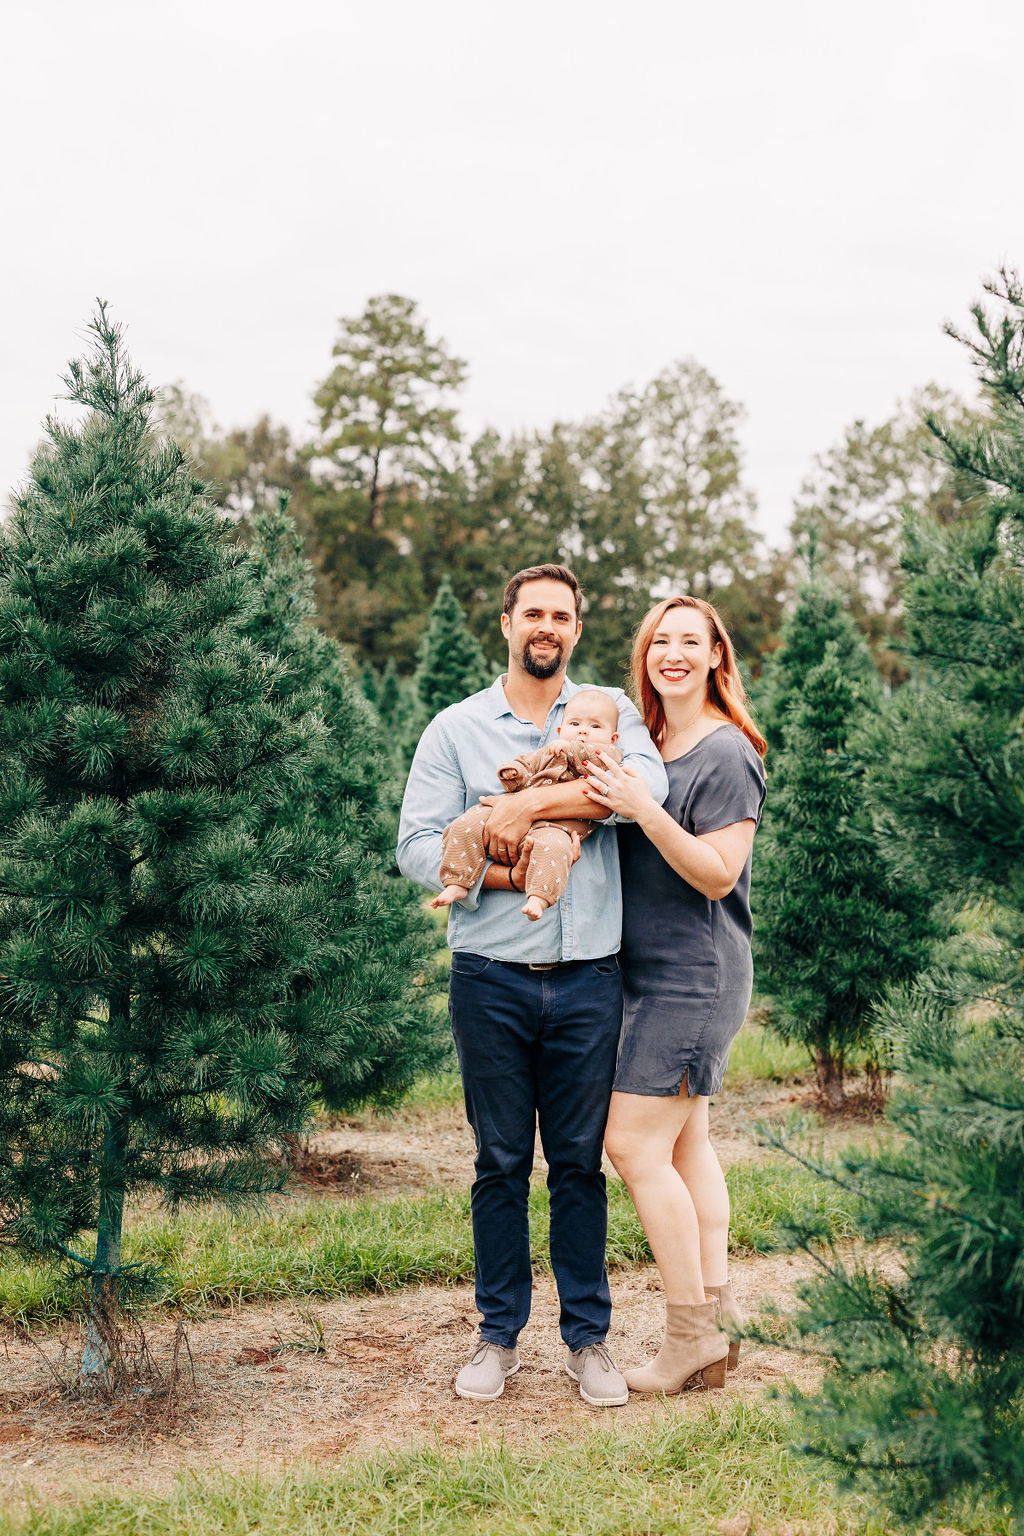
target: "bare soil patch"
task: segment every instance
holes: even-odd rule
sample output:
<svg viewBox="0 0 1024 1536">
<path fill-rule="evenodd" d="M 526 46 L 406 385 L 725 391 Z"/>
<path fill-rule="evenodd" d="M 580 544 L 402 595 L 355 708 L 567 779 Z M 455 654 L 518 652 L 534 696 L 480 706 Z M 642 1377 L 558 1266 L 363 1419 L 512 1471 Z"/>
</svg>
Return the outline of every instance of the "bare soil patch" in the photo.
<svg viewBox="0 0 1024 1536">
<path fill-rule="evenodd" d="M 301 1310 L 286 1304 L 217 1317 L 188 1325 L 198 1391 L 173 1424 L 162 1426 L 158 1414 L 132 1417 L 100 1403 L 68 1405 L 54 1389 L 52 1372 L 40 1352 L 55 1356 L 59 1339 L 7 1340 L 0 1398 L 0 1483 L 15 1506 L 32 1497 L 65 1503 L 97 1489 L 165 1490 L 182 1467 L 275 1470 L 301 1457 L 325 1463 L 382 1447 L 398 1449 L 429 1445 L 460 1452 L 499 1439 L 524 1451 L 565 1435 L 584 1437 L 597 1423 L 631 1426 L 692 1413 L 703 1393 L 688 1393 L 664 1403 L 636 1396 L 622 1409 L 595 1410 L 584 1404 L 563 1368 L 556 1293 L 550 1277 L 537 1277 L 531 1321 L 520 1342 L 523 1366 L 494 1405 L 471 1404 L 454 1397 L 453 1377 L 472 1349 L 478 1322 L 471 1287 L 415 1289 L 386 1297 L 348 1299 Z M 614 1311 L 609 1347 L 622 1366 L 644 1359 L 658 1346 L 664 1303 L 654 1268 L 612 1276 Z M 732 1270 L 737 1292 L 749 1315 L 770 1299 L 785 1307 L 794 1285 L 811 1267 L 801 1256 L 742 1260 Z M 810 1383 L 815 1367 L 777 1347 L 744 1343 L 740 1367 L 717 1398 L 758 1395 L 790 1376 Z M 170 1351 L 174 1322 L 146 1322 L 150 1348 L 157 1357 Z M 320 1328 L 325 1351 L 313 1352 Z"/>
<path fill-rule="evenodd" d="M 314 1186 L 323 1196 L 346 1198 L 366 1194 L 382 1197 L 421 1192 L 425 1186 L 468 1188 L 473 1176 L 474 1140 L 462 1106 L 400 1114 L 392 1118 L 365 1113 L 310 1137 L 307 1166 L 320 1167 L 324 1173 L 310 1177 L 303 1172 L 293 1176 L 292 1184 Z M 333 1179 L 326 1175 L 332 1167 L 337 1171 Z"/>
<path fill-rule="evenodd" d="M 422 1191 L 425 1185 L 466 1189 L 473 1180 L 474 1141 L 462 1105 L 402 1113 L 392 1119 L 365 1112 L 310 1137 L 305 1170 L 292 1176 L 292 1188 L 314 1189 L 326 1198 L 346 1198 L 363 1194 L 385 1197 Z M 787 1083 L 752 1081 L 726 1086 L 711 1104 L 712 1139 L 724 1165 L 756 1160 L 766 1155 L 753 1129 L 758 1120 L 782 1120 L 793 1108 L 814 1113 L 818 1107 L 815 1089 L 802 1079 Z M 866 1124 L 876 1117 L 853 1110 L 850 1114 L 826 1117 L 827 1141 L 834 1150 L 842 1141 L 863 1135 Z M 545 1168 L 539 1136 L 536 1151 L 536 1168 Z"/>
</svg>

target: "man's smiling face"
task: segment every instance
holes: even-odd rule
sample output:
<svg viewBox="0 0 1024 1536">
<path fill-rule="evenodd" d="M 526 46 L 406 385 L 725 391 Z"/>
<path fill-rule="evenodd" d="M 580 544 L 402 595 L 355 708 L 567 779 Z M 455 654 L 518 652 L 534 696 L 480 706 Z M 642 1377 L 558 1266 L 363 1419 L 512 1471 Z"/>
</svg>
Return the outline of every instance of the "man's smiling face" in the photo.
<svg viewBox="0 0 1024 1536">
<path fill-rule="evenodd" d="M 509 643 L 510 663 L 535 678 L 546 679 L 564 671 L 583 627 L 576 617 L 575 598 L 572 589 L 560 581 L 539 579 L 525 582 L 519 588 L 512 614 L 502 614 L 502 631 Z"/>
</svg>

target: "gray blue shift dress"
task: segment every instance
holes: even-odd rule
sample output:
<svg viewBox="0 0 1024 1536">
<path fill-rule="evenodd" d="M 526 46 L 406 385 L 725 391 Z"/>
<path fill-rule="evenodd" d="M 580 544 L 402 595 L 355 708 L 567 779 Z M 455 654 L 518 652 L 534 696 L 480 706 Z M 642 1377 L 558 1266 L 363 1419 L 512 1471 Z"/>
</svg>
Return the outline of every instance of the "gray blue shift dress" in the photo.
<svg viewBox="0 0 1024 1536">
<path fill-rule="evenodd" d="M 752 980 L 749 857 L 731 893 L 717 901 L 708 899 L 676 873 L 639 828 L 624 823 L 618 830 L 623 899 L 623 933 L 619 961 L 623 979 L 624 1016 L 614 1088 L 622 1092 L 665 1097 L 677 1094 L 685 1076 L 690 1096 L 713 1095 L 721 1090 L 731 1044 L 749 1008 Z M 681 757 L 665 763 L 670 788 L 664 807 L 686 831 L 699 836 L 749 818 L 759 822 L 766 792 L 763 761 L 744 734 L 729 722 L 715 729 Z"/>
</svg>

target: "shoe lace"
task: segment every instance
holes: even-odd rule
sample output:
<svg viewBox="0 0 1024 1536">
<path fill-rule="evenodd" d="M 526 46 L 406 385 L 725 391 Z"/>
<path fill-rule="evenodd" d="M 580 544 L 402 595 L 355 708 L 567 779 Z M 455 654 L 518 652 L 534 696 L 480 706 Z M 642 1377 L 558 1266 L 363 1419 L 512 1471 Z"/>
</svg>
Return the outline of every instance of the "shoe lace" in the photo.
<svg viewBox="0 0 1024 1536">
<path fill-rule="evenodd" d="M 587 1346 L 580 1352 L 582 1356 L 589 1356 L 597 1361 L 606 1372 L 613 1372 L 615 1368 L 606 1346 L 602 1341 Z"/>
</svg>

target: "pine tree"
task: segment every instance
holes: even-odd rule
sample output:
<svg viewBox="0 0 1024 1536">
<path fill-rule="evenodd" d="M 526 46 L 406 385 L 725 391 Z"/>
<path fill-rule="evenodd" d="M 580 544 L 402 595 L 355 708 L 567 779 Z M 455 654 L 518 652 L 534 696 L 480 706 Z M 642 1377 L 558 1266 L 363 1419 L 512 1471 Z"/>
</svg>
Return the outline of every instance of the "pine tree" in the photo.
<svg viewBox="0 0 1024 1536">
<path fill-rule="evenodd" d="M 400 768 L 406 773 L 422 731 L 433 716 L 450 705 L 486 687 L 493 679 L 478 642 L 469 629 L 464 610 L 454 593 L 447 575 L 442 579 L 431 608 L 428 623 L 419 646 L 417 665 L 411 681 L 411 699 L 405 703 L 399 683 L 396 735 Z"/>
<path fill-rule="evenodd" d="M 853 1263 L 819 1250 L 826 1274 L 805 1288 L 795 1322 L 801 1341 L 833 1359 L 821 1392 L 797 1399 L 812 1448 L 878 1496 L 897 1515 L 956 1517 L 957 1506 L 1009 1506 L 1019 1528 L 1024 1527 L 1024 962 L 1024 528 L 1024 290 L 1017 276 L 1005 273 L 989 287 L 1002 311 L 996 318 L 975 307 L 976 334 L 969 341 L 992 411 L 992 431 L 962 434 L 932 423 L 953 468 L 987 486 L 989 495 L 948 525 L 922 514 L 907 518 L 905 549 L 907 626 L 919 678 L 892 702 L 887 753 L 873 774 L 894 855 L 925 870 L 962 914 L 934 967 L 915 984 L 895 990 L 882 1021 L 897 1042 L 905 1085 L 889 1109 L 902 1140 L 828 1168 L 829 1176 L 858 1188 L 864 1198 L 864 1234 L 900 1242 L 901 1267 Z M 816 1233 L 805 1228 L 796 1240 L 812 1248 Z"/>
<path fill-rule="evenodd" d="M 865 1061 L 880 1099 L 879 1057 L 882 1047 L 871 1009 L 891 981 L 912 977 L 926 961 L 933 933 L 927 897 L 890 872 L 879 850 L 864 794 L 864 766 L 850 746 L 866 707 L 851 678 L 859 670 L 834 640 L 826 641 L 823 658 L 800 676 L 785 660 L 776 675 L 794 676 L 794 687 L 771 766 L 771 803 L 759 841 L 755 903 L 756 964 L 759 986 L 770 995 L 768 1024 L 778 1035 L 804 1044 L 814 1060 L 820 1096 L 831 1109 L 845 1104 L 844 1071 L 851 1056 Z M 815 617 L 828 608 L 817 580 L 801 592 L 790 629 L 807 657 L 814 654 L 812 638 Z M 868 659 L 865 692 L 871 699 L 880 685 Z M 857 654 L 867 654 L 866 643 L 857 636 Z"/>
<path fill-rule="evenodd" d="M 398 728 L 403 710 L 403 699 L 401 686 L 394 660 L 389 658 L 382 671 L 376 706 L 381 721 L 386 730 L 394 731 Z"/>
<path fill-rule="evenodd" d="M 821 662 L 827 644 L 833 644 L 844 674 L 855 691 L 867 702 L 875 702 L 880 696 L 877 675 L 865 640 L 835 588 L 823 575 L 817 529 L 813 524 L 808 530 L 801 550 L 807 571 L 798 589 L 797 597 L 783 625 L 778 649 L 770 656 L 754 688 L 758 722 L 772 747 L 780 744 L 786 714 L 808 673 Z"/>
<path fill-rule="evenodd" d="M 89 1282 L 89 1325 L 82 1376 L 110 1377 L 110 1324 L 130 1275 L 121 1258 L 126 1199 L 154 1192 L 171 1208 L 212 1198 L 247 1201 L 279 1182 L 268 1157 L 278 1137 L 302 1128 L 319 1084 L 348 1049 L 349 1028 L 326 1003 L 339 946 L 330 886 L 332 844 L 309 824 L 291 824 L 282 810 L 302 795 L 325 732 L 315 696 L 289 679 L 287 664 L 244 633 L 260 598 L 245 558 L 176 444 L 158 444 L 150 430 L 154 395 L 126 357 L 120 332 L 101 305 L 92 326 L 89 356 L 69 368 L 68 397 L 87 412 L 76 426 L 53 421 L 0 543 L 0 1241 L 68 1267 Z"/>
<path fill-rule="evenodd" d="M 377 706 L 380 688 L 380 682 L 376 669 L 371 662 L 366 662 L 362 669 L 360 681 L 364 696 L 372 705 Z"/>
<path fill-rule="evenodd" d="M 420 644 L 414 680 L 417 700 L 427 721 L 448 706 L 487 686 L 493 679 L 478 642 L 467 626 L 464 610 L 455 596 L 449 579 L 446 575 L 442 580 L 431 608 L 427 629 Z"/>
<path fill-rule="evenodd" d="M 315 695 L 325 728 L 313 749 L 304 794 L 271 811 L 271 820 L 301 829 L 310 824 L 329 838 L 332 851 L 326 893 L 335 904 L 331 927 L 337 942 L 337 957 L 327 985 L 327 1006 L 335 1013 L 344 1042 L 320 1077 L 320 1093 L 330 1109 L 349 1110 L 370 1099 L 379 1104 L 394 1103 L 418 1076 L 437 1068 L 450 1052 L 447 1031 L 440 1031 L 428 981 L 437 944 L 436 927 L 424 913 L 418 891 L 398 875 L 393 856 L 397 830 L 397 802 L 393 758 L 379 718 L 355 682 L 342 648 L 314 625 L 313 575 L 299 534 L 287 513 L 287 497 L 275 509 L 254 515 L 251 564 L 261 601 L 246 624 L 246 634 L 285 663 L 284 695 Z"/>
</svg>

